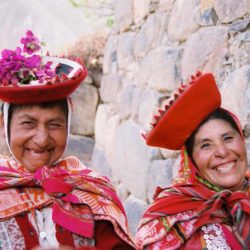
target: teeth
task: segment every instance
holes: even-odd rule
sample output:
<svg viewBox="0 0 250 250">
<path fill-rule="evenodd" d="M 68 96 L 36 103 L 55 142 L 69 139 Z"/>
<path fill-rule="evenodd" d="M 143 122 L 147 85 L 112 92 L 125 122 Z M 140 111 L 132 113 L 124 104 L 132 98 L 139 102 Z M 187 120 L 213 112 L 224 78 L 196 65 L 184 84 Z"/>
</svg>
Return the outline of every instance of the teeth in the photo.
<svg viewBox="0 0 250 250">
<path fill-rule="evenodd" d="M 234 165 L 234 162 L 226 164 L 216 167 L 215 169 L 216 171 L 225 172 L 229 170 L 231 170 Z"/>
</svg>

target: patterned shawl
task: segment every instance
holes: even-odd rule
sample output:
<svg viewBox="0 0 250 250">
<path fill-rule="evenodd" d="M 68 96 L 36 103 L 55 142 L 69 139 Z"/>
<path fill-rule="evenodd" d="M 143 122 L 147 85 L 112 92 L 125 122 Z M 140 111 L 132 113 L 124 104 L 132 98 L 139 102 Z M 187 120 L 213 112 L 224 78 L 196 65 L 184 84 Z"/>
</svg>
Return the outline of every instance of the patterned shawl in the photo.
<svg viewBox="0 0 250 250">
<path fill-rule="evenodd" d="M 107 178 L 98 176 L 95 172 L 83 166 L 77 158 L 73 157 L 68 157 L 60 161 L 53 168 L 43 167 L 37 170 L 35 174 L 28 172 L 12 158 L 8 159 L 3 157 L 0 160 L 0 193 L 1 197 L 0 208 L 0 220 L 4 220 L 24 212 L 32 212 L 36 209 L 51 205 L 53 211 L 52 218 L 55 223 L 65 228 L 74 233 L 90 238 L 94 237 L 94 220 L 107 220 L 112 223 L 117 234 L 125 241 L 133 246 L 133 244 L 128 228 L 127 219 L 123 207 L 112 186 Z"/>
<path fill-rule="evenodd" d="M 172 250 L 180 248 L 183 244 L 195 234 L 202 225 L 217 223 L 223 223 L 229 225 L 234 225 L 234 234 L 240 243 L 238 246 L 242 244 L 242 249 L 250 249 L 249 241 L 250 229 L 250 180 L 246 175 L 245 185 L 245 189 L 241 191 L 222 190 L 199 177 L 197 173 L 197 170 L 188 156 L 185 148 L 183 147 L 181 157 L 181 165 L 178 176 L 174 181 L 174 186 L 165 189 L 157 188 L 153 203 L 145 213 L 141 221 L 136 237 L 136 243 L 137 249 L 143 249 L 144 246 L 156 243 L 158 248 L 151 249 L 165 249 Z M 240 129 L 239 122 L 235 116 L 231 114 L 237 123 Z"/>
</svg>

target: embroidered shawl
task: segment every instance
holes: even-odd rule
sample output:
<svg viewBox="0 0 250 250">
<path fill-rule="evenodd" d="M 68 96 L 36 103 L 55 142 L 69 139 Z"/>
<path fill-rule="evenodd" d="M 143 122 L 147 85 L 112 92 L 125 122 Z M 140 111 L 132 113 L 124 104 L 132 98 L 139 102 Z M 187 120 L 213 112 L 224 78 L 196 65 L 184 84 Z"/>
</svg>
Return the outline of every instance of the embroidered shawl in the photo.
<svg viewBox="0 0 250 250">
<path fill-rule="evenodd" d="M 28 211 L 32 212 L 36 209 L 50 205 L 53 209 L 52 218 L 55 223 L 67 229 L 72 232 L 88 238 L 94 238 L 94 220 L 107 220 L 112 223 L 116 232 L 124 241 L 133 246 L 133 242 L 129 232 L 127 219 L 122 205 L 113 188 L 108 178 L 99 176 L 93 171 L 87 168 L 76 158 L 71 156 L 59 161 L 53 168 L 44 167 L 40 168 L 34 174 L 28 172 L 18 163 L 12 158 L 0 157 L 0 193 L 1 197 L 0 208 L 0 221 Z"/>
<path fill-rule="evenodd" d="M 234 227 L 234 235 L 238 240 L 243 249 L 250 249 L 249 234 L 250 236 L 250 183 L 249 174 L 246 175 L 245 190 L 232 192 L 229 190 L 222 190 L 199 177 L 197 174 L 197 170 L 188 156 L 184 146 L 181 154 L 181 167 L 172 187 L 162 189 L 158 187 L 155 194 L 153 203 L 145 213 L 140 223 L 138 231 L 135 239 L 137 249 L 142 249 L 146 246 L 150 245 L 155 247 L 150 247 L 146 249 L 166 249 L 171 250 L 178 249 L 184 245 L 199 229 L 203 225 L 211 223 L 222 223 Z M 229 112 L 233 117 L 240 128 L 239 122 L 235 116 Z"/>
</svg>

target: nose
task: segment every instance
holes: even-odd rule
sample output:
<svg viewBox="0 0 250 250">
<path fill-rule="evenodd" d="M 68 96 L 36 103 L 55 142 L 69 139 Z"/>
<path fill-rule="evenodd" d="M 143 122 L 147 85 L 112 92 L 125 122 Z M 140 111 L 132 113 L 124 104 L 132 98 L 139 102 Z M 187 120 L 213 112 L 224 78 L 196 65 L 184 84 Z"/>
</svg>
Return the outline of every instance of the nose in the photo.
<svg viewBox="0 0 250 250">
<path fill-rule="evenodd" d="M 49 141 L 49 132 L 45 126 L 39 126 L 36 130 L 33 137 L 33 141 L 37 146 L 42 147 L 46 147 L 48 145 Z"/>
<path fill-rule="evenodd" d="M 225 146 L 227 145 L 221 144 L 219 145 L 217 145 L 215 149 L 215 156 L 218 157 L 224 158 L 225 157 L 229 154 L 229 151 L 227 147 Z"/>
</svg>

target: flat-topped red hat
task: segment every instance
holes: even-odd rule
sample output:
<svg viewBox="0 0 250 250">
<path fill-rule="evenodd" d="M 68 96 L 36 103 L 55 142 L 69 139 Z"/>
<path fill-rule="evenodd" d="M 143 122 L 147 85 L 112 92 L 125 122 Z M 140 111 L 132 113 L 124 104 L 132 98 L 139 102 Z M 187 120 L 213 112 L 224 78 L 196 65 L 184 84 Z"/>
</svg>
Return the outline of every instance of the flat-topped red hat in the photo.
<svg viewBox="0 0 250 250">
<path fill-rule="evenodd" d="M 180 150 L 186 141 L 199 125 L 208 115 L 221 106 L 221 97 L 212 73 L 201 74 L 199 71 L 196 76 L 192 76 L 191 80 L 187 85 L 183 85 L 178 89 L 178 93 L 175 94 L 173 99 L 170 100 L 169 104 L 165 106 L 165 110 L 159 110 L 159 115 L 155 117 L 157 121 L 153 126 L 152 130 L 144 136 L 148 145 L 175 150 Z"/>
<path fill-rule="evenodd" d="M 28 30 L 25 37 L 20 40 L 23 45 L 23 48 L 18 47 L 14 50 L 10 50 L 6 49 L 1 52 L 0 65 L 0 99 L 5 102 L 17 104 L 31 104 L 55 101 L 66 98 L 77 88 L 87 75 L 87 70 L 82 61 L 79 58 L 73 59 L 59 57 L 43 56 L 39 54 L 41 49 L 41 44 L 37 37 L 29 30 Z"/>
</svg>

